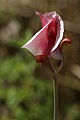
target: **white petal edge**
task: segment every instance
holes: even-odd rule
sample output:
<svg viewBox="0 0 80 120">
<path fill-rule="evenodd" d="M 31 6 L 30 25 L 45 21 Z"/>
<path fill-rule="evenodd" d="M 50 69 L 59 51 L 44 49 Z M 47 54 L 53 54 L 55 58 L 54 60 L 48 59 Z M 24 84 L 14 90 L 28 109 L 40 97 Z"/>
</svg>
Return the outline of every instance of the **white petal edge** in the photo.
<svg viewBox="0 0 80 120">
<path fill-rule="evenodd" d="M 54 52 L 55 49 L 58 47 L 58 45 L 59 45 L 63 37 L 63 33 L 64 33 L 64 24 L 60 16 L 57 14 L 57 20 L 58 20 L 58 22 L 60 21 L 60 29 L 58 28 L 58 31 L 57 31 L 57 37 L 56 37 L 56 41 L 54 46 L 53 49 L 51 50 L 51 52 Z M 59 24 L 59 23 L 58 23 Z M 59 26 L 58 26 L 59 27 Z"/>
</svg>

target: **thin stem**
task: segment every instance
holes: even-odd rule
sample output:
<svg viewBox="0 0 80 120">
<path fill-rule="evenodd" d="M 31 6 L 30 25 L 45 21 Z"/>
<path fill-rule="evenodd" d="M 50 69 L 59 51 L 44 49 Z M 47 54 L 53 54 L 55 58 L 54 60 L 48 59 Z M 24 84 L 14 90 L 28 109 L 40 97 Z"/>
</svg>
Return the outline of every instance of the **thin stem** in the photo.
<svg viewBox="0 0 80 120">
<path fill-rule="evenodd" d="M 42 64 L 42 66 L 47 66 L 52 73 L 54 74 L 53 79 L 54 77 L 53 82 L 53 87 L 54 101 L 54 115 L 53 120 L 59 120 L 57 119 L 58 117 L 58 85 L 57 72 L 53 66 L 50 60 L 49 61 Z"/>
<path fill-rule="evenodd" d="M 54 118 L 53 116 L 54 119 L 52 120 L 58 120 L 58 80 L 56 76 L 55 74 L 53 82 L 53 86 L 54 98 Z"/>
</svg>

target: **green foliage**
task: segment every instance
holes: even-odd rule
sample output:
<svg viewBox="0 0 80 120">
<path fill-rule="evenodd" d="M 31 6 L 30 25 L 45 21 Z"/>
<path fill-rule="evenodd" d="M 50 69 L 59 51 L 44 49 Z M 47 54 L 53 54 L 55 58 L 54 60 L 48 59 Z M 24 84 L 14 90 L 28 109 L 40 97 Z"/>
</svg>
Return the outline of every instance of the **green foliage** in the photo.
<svg viewBox="0 0 80 120">
<path fill-rule="evenodd" d="M 33 57 L 27 50 L 23 49 L 21 49 L 21 46 L 27 42 L 31 37 L 32 36 L 32 32 L 29 30 L 27 30 L 27 36 L 25 33 L 25 37 L 23 39 L 19 39 L 19 38 L 15 40 L 16 39 L 11 40 L 6 43 L 7 49 L 9 48 L 12 50 L 13 47 L 14 49 L 14 54 L 12 53 L 11 55 L 7 55 L 7 57 L 4 57 L 0 59 L 0 93 L 1 107 L 0 109 L 2 110 L 1 115 L 1 120 L 41 120 L 45 118 L 46 120 L 50 120 L 52 116 L 52 109 L 53 109 L 51 105 L 52 105 L 52 93 L 51 82 L 47 81 L 43 78 L 43 80 L 42 80 L 38 77 L 39 78 L 35 77 L 35 70 L 37 66 L 38 66 Z M 6 113 L 5 111 L 6 108 Z"/>
</svg>

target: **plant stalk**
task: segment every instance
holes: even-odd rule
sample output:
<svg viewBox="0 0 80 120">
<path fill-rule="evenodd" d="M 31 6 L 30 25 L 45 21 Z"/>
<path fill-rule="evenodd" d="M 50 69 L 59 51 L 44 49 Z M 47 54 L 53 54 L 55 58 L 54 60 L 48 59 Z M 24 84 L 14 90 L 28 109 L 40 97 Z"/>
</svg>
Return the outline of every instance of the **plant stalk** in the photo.
<svg viewBox="0 0 80 120">
<path fill-rule="evenodd" d="M 53 81 L 53 88 L 54 100 L 54 115 L 53 120 L 58 120 L 58 80 L 56 75 L 55 74 Z"/>
</svg>

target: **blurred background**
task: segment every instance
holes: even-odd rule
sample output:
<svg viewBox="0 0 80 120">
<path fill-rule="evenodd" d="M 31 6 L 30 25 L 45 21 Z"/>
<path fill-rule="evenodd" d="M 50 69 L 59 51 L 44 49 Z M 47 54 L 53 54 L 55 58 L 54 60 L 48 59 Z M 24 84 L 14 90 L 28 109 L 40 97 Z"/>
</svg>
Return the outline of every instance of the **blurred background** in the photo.
<svg viewBox="0 0 80 120">
<path fill-rule="evenodd" d="M 57 13 L 61 16 L 64 21 L 65 27 L 65 32 L 68 38 L 72 39 L 72 43 L 70 47 L 65 46 L 63 51 L 64 53 L 64 63 L 62 68 L 59 74 L 58 73 L 59 87 L 58 95 L 59 99 L 59 103 L 58 120 L 80 120 L 80 0 L 0 0 L 0 120 L 52 120 L 53 112 L 53 94 L 52 81 L 50 76 L 40 65 L 36 63 L 31 53 L 25 49 L 21 49 L 21 46 L 25 44 L 37 31 L 41 29 L 41 23 L 39 18 L 35 13 L 35 11 L 40 11 L 38 12 L 43 13 L 53 11 L 57 11 Z"/>
</svg>

